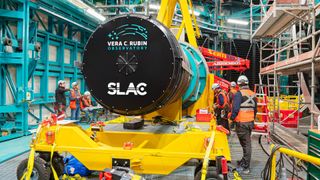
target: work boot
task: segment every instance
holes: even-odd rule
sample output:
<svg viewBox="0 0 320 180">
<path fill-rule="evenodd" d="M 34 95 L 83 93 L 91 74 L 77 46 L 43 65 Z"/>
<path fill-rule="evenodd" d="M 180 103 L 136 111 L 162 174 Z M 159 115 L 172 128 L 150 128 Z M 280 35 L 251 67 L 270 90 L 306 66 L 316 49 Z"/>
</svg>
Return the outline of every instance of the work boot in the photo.
<svg viewBox="0 0 320 180">
<path fill-rule="evenodd" d="M 239 167 L 243 165 L 244 161 L 244 159 L 243 159 L 236 161 L 237 165 L 237 167 Z"/>
<path fill-rule="evenodd" d="M 241 166 L 237 168 L 236 167 L 237 172 L 243 174 L 249 174 L 250 173 L 250 169 L 249 168 L 245 168 Z"/>
</svg>

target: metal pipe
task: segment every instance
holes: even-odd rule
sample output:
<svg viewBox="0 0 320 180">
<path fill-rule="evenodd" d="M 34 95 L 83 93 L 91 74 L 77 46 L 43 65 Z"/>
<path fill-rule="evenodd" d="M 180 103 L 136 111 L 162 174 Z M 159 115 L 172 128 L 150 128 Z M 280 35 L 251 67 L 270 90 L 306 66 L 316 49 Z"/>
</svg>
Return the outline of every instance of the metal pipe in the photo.
<svg viewBox="0 0 320 180">
<path fill-rule="evenodd" d="M 206 25 L 210 26 L 214 26 L 228 29 L 240 30 L 250 32 L 250 30 L 249 29 L 241 28 L 228 27 L 224 26 L 218 26 L 220 25 L 217 26 L 213 24 L 208 23 L 201 20 L 197 19 L 197 23 L 199 23 L 199 22 Z M 178 14 L 174 14 L 177 16 L 182 18 L 182 15 Z"/>
<path fill-rule="evenodd" d="M 301 99 L 300 93 L 301 79 L 301 72 L 298 72 L 298 79 L 299 79 L 297 84 L 298 88 L 298 110 L 297 125 L 297 134 L 299 134 L 300 118 L 300 104 L 301 106 L 300 97 Z"/>
<path fill-rule="evenodd" d="M 124 7 L 130 8 L 139 7 L 143 7 L 146 5 L 98 5 L 100 6 L 96 6 L 96 8 L 101 9 L 113 8 Z"/>
<path fill-rule="evenodd" d="M 304 19 L 286 10 L 281 10 L 284 12 L 302 21 L 308 24 L 312 24 L 311 23 Z M 302 17 L 303 17 L 303 16 L 302 15 Z"/>
<path fill-rule="evenodd" d="M 219 30 L 219 32 L 230 33 L 241 35 L 250 36 L 248 33 L 242 33 L 234 31 L 232 32 L 227 31 L 223 30 Z M 212 31 L 218 31 L 218 29 L 213 29 L 199 25 L 200 28 Z M 182 23 L 182 21 L 177 19 L 173 19 L 173 21 L 178 21 L 176 22 Z M 176 23 L 175 25 L 177 25 Z"/>
<path fill-rule="evenodd" d="M 263 48 L 267 47 L 271 42 L 273 42 L 274 39 L 272 39 L 263 46 L 261 47 Z"/>
<path fill-rule="evenodd" d="M 297 63 L 289 65 L 287 65 L 284 67 L 276 68 L 276 71 L 278 71 L 286 69 L 292 68 L 303 65 L 308 64 L 312 62 L 311 58 L 310 60 L 304 61 Z M 318 62 L 320 59 L 320 57 L 319 57 L 315 59 L 315 62 Z M 271 71 L 269 71 L 268 71 L 265 73 L 262 74 L 269 74 L 267 73 Z"/>
<path fill-rule="evenodd" d="M 316 21 L 315 12 L 315 8 L 314 1 L 313 1 L 312 18 L 312 49 L 314 52 L 312 59 L 311 66 L 311 112 L 315 111 L 314 110 L 315 92 L 315 58 L 314 60 L 315 54 L 318 48 L 315 49 L 315 29 Z M 313 129 L 314 127 L 314 113 L 311 113 L 310 128 Z M 317 44 L 318 46 L 319 44 L 319 40 Z"/>
<path fill-rule="evenodd" d="M 38 9 L 46 12 L 59 18 L 70 23 L 86 30 L 90 32 L 93 32 L 94 30 L 88 28 L 80 24 L 70 20 L 69 19 L 62 16 L 54 12 L 48 10 L 42 7 L 38 7 L 40 8 Z"/>
<path fill-rule="evenodd" d="M 315 114 L 320 115 L 320 112 L 316 111 L 309 111 L 313 114 Z"/>
</svg>

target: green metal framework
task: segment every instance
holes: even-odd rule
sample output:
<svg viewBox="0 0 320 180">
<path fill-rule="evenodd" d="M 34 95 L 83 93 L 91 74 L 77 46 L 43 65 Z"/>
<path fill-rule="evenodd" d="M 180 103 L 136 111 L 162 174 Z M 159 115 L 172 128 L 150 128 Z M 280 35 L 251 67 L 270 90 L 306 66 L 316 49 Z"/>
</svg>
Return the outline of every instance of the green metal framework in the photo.
<svg viewBox="0 0 320 180">
<path fill-rule="evenodd" d="M 54 92 L 58 79 L 66 79 L 68 84 L 74 81 L 80 82 L 82 91 L 85 90 L 83 78 L 74 62 L 81 61 L 84 46 L 87 39 L 98 24 L 97 20 L 85 14 L 83 9 L 80 9 L 64 0 L 41 0 L 37 1 L 21 0 L 7 0 L 5 1 L 0 1 L 0 132 L 0 142 L 6 140 L 22 136 L 27 135 L 30 128 L 30 123 L 36 125 L 45 116 L 54 111 L 51 104 L 55 101 Z"/>
</svg>

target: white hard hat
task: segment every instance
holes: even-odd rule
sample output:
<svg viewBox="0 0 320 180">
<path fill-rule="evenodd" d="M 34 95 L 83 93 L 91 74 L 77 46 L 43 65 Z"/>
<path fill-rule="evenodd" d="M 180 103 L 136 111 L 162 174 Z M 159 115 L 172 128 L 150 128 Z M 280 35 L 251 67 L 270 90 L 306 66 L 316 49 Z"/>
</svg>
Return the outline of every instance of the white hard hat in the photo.
<svg viewBox="0 0 320 180">
<path fill-rule="evenodd" d="M 236 82 L 232 81 L 230 85 L 232 87 L 236 87 Z"/>
<path fill-rule="evenodd" d="M 221 87 L 220 86 L 218 83 L 214 83 L 212 86 L 212 90 L 214 90 Z"/>
<path fill-rule="evenodd" d="M 73 88 L 75 86 L 79 84 L 77 82 L 73 82 L 72 85 Z"/>
<path fill-rule="evenodd" d="M 88 91 L 87 91 L 83 94 L 86 96 L 90 96 L 92 94 Z"/>
<path fill-rule="evenodd" d="M 243 84 L 249 84 L 249 80 L 248 79 L 245 75 L 241 75 L 241 77 L 240 75 L 237 81 L 237 84 L 240 84 L 238 85 Z"/>
<path fill-rule="evenodd" d="M 65 83 L 65 81 L 63 80 L 59 80 L 58 83 L 58 85 Z"/>
</svg>

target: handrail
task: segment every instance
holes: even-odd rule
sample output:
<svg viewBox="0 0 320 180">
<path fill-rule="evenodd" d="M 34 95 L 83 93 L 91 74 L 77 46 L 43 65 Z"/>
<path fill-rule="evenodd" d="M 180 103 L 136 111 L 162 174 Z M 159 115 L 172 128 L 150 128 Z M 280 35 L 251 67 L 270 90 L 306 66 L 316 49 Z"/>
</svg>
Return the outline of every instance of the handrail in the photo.
<svg viewBox="0 0 320 180">
<path fill-rule="evenodd" d="M 284 154 L 300 159 L 313 164 L 320 166 L 320 158 L 319 158 L 309 155 L 299 152 L 286 148 L 281 147 L 277 149 L 276 149 L 272 155 L 271 168 L 271 180 L 275 180 L 276 178 L 276 163 L 277 165 L 276 158 L 276 153 L 277 151 Z M 272 144 L 271 147 L 272 151 L 273 151 L 275 147 L 276 146 Z"/>
</svg>

